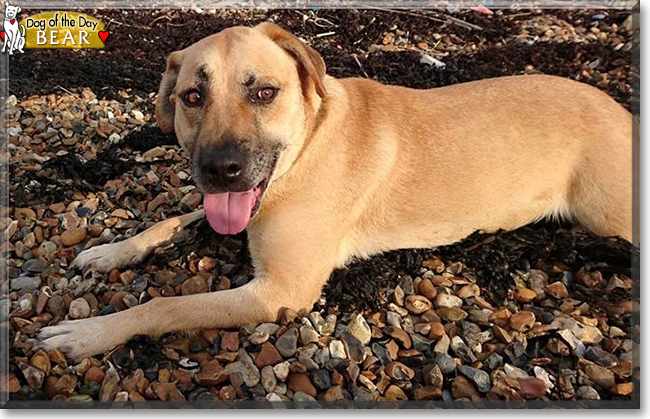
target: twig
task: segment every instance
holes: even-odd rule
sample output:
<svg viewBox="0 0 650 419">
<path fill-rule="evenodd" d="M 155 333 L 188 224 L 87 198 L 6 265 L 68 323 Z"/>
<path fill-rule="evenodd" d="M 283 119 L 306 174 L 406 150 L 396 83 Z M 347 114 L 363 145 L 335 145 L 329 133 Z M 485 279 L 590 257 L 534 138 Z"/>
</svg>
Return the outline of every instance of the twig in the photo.
<svg viewBox="0 0 650 419">
<path fill-rule="evenodd" d="M 368 8 L 381 11 L 418 17 L 441 23 L 449 22 L 471 29 L 480 30 L 484 29 L 480 26 L 466 22 L 462 20 L 443 13 L 435 12 L 431 11 L 430 13 L 439 17 L 435 17 L 429 16 L 425 14 L 417 13 L 406 11 L 391 9 L 376 7 L 368 7 Z"/>
<path fill-rule="evenodd" d="M 335 35 L 336 33 L 335 31 L 332 31 L 328 32 L 316 34 L 316 37 L 319 38 Z"/>
<path fill-rule="evenodd" d="M 59 85 L 58 85 L 54 87 L 62 90 L 71 95 L 75 96 L 77 98 L 81 98 L 76 94 Z"/>
<path fill-rule="evenodd" d="M 370 78 L 370 77 L 365 71 L 363 67 L 356 54 L 353 53 L 352 56 L 362 72 L 366 78 Z"/>
</svg>

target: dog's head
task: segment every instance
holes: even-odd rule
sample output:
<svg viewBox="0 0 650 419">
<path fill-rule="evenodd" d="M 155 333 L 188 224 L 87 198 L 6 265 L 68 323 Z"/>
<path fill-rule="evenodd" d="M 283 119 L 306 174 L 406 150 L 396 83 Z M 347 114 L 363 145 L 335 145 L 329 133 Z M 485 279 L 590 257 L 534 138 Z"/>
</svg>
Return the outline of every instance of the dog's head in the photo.
<svg viewBox="0 0 650 419">
<path fill-rule="evenodd" d="M 204 192 L 204 206 L 208 220 L 216 231 L 223 234 L 233 234 L 245 229 L 250 219 L 257 211 L 268 185 L 288 170 L 301 149 L 322 99 L 326 94 L 324 85 L 325 65 L 318 53 L 289 33 L 270 23 L 263 23 L 253 28 L 233 27 L 204 39 L 183 50 L 172 53 L 167 59 L 167 69 L 161 84 L 156 105 L 156 115 L 159 126 L 165 131 L 175 130 L 180 143 L 189 154 L 195 183 Z"/>
<path fill-rule="evenodd" d="M 2 2 L 5 6 L 5 19 L 14 19 L 18 14 L 21 10 L 21 6 L 13 6 L 8 3 L 9 2 Z"/>
</svg>

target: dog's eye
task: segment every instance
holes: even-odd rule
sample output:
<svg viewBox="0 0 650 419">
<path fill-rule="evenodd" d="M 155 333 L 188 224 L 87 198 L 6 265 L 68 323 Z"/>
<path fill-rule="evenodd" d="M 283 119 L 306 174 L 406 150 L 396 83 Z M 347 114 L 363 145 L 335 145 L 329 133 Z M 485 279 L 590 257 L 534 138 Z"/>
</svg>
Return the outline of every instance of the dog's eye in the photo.
<svg viewBox="0 0 650 419">
<path fill-rule="evenodd" d="M 202 102 L 202 96 L 199 90 L 195 89 L 190 89 L 184 93 L 182 97 L 184 104 L 190 107 L 199 106 Z"/>
<path fill-rule="evenodd" d="M 275 97 L 278 89 L 271 87 L 265 87 L 260 89 L 255 93 L 253 101 L 260 103 L 268 103 L 272 101 Z"/>
</svg>

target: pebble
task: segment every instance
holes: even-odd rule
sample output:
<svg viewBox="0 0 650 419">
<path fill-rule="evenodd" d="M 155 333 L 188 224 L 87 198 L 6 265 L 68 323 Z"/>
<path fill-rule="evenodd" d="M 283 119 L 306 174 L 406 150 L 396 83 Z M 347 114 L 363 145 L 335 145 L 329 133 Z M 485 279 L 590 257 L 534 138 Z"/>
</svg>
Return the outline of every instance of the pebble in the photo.
<svg viewBox="0 0 650 419">
<path fill-rule="evenodd" d="M 355 314 L 350 321 L 347 326 L 347 333 L 353 336 L 360 341 L 361 345 L 366 345 L 370 342 L 371 336 L 371 330 L 368 324 L 364 318 L 361 314 Z"/>
<path fill-rule="evenodd" d="M 433 322 L 435 323 L 430 323 L 430 327 L 428 335 L 428 338 L 431 340 L 437 341 L 443 337 L 446 333 L 444 327 L 441 323 L 437 322 Z"/>
<path fill-rule="evenodd" d="M 272 366 L 268 365 L 261 369 L 260 382 L 268 394 L 274 391 L 277 384 L 277 378 L 275 374 Z"/>
<path fill-rule="evenodd" d="M 41 284 L 40 278 L 34 277 L 23 276 L 10 280 L 10 289 L 16 291 L 29 290 L 33 290 L 38 288 Z"/>
<path fill-rule="evenodd" d="M 102 382 L 98 397 L 100 401 L 113 401 L 116 395 L 119 390 L 119 385 L 118 385 L 120 378 L 116 370 L 111 366 L 106 372 L 103 382 Z"/>
<path fill-rule="evenodd" d="M 582 357 L 586 354 L 586 346 L 569 330 L 565 329 L 557 332 L 557 333 L 569 346 L 571 350 L 572 354 Z"/>
<path fill-rule="evenodd" d="M 391 378 L 395 380 L 411 380 L 415 374 L 413 370 L 400 362 L 394 361 L 388 364 L 385 369 L 386 374 Z"/>
<path fill-rule="evenodd" d="M 412 346 L 412 340 L 406 331 L 402 329 L 391 326 L 386 326 L 383 331 L 386 333 L 398 342 L 399 342 L 401 346 L 405 349 L 410 349 Z"/>
<path fill-rule="evenodd" d="M 311 380 L 314 385 L 318 391 L 323 391 L 328 389 L 332 386 L 331 377 L 329 371 L 325 369 L 319 369 L 311 373 Z M 359 376 L 360 380 L 363 376 Z"/>
<path fill-rule="evenodd" d="M 200 385 L 207 386 L 215 385 L 226 381 L 229 377 L 228 373 L 224 367 L 223 368 L 218 360 L 213 360 L 202 366 L 200 372 L 196 374 L 194 378 L 196 382 Z"/>
<path fill-rule="evenodd" d="M 480 394 L 474 385 L 470 380 L 463 376 L 460 375 L 453 379 L 451 384 L 452 390 L 452 395 L 454 399 L 460 399 L 460 398 L 473 400 L 477 400 L 481 398 Z"/>
<path fill-rule="evenodd" d="M 357 363 L 363 362 L 366 357 L 366 353 L 362 344 L 359 339 L 352 335 L 346 332 L 341 334 L 341 339 L 344 345 L 348 358 Z"/>
<path fill-rule="evenodd" d="M 521 396 L 527 399 L 535 399 L 543 397 L 546 393 L 547 389 L 546 385 L 543 380 L 536 377 L 528 377 L 524 378 L 518 378 L 517 380 L 520 386 L 519 393 Z"/>
<path fill-rule="evenodd" d="M 408 295 L 405 300 L 405 306 L 408 311 L 413 314 L 420 314 L 431 309 L 432 305 L 431 301 L 425 297 L 418 295 Z"/>
<path fill-rule="evenodd" d="M 390 385 L 386 390 L 384 394 L 385 399 L 389 401 L 401 401 L 408 400 L 407 396 L 402 389 L 395 385 Z"/>
<path fill-rule="evenodd" d="M 459 297 L 455 295 L 441 293 L 437 295 L 435 302 L 437 308 L 460 308 L 463 304 L 463 300 Z"/>
<path fill-rule="evenodd" d="M 615 385 L 615 378 L 614 374 L 609 369 L 593 364 L 588 364 L 584 370 L 586 375 L 588 376 L 590 380 L 597 384 L 601 387 L 608 390 Z"/>
<path fill-rule="evenodd" d="M 551 284 L 546 287 L 546 291 L 552 296 L 557 299 L 563 299 L 568 297 L 568 291 L 566 287 L 562 282 L 558 281 Z"/>
<path fill-rule="evenodd" d="M 312 397 L 315 397 L 317 393 L 317 390 L 311 382 L 308 374 L 304 373 L 294 373 L 289 375 L 288 382 L 289 389 L 295 393 L 302 392 Z"/>
<path fill-rule="evenodd" d="M 450 375 L 456 371 L 457 365 L 454 358 L 449 355 L 445 353 L 435 353 L 433 361 L 434 361 L 435 365 L 439 367 L 441 371 L 444 375 Z"/>
<path fill-rule="evenodd" d="M 457 307 L 453 307 L 449 308 L 444 307 L 436 310 L 436 313 L 443 319 L 450 322 L 454 322 L 458 321 L 463 320 L 468 317 L 468 313 L 461 309 Z"/>
<path fill-rule="evenodd" d="M 533 312 L 527 311 L 520 311 L 510 317 L 510 324 L 512 328 L 517 331 L 522 332 L 532 328 L 535 322 L 535 316 Z"/>
<path fill-rule="evenodd" d="M 299 332 L 297 328 L 291 327 L 283 334 L 277 340 L 275 344 L 278 351 L 283 357 L 288 358 L 292 357 L 296 353 L 297 349 L 298 338 Z"/>
<path fill-rule="evenodd" d="M 422 374 L 424 382 L 427 386 L 431 386 L 437 388 L 441 390 L 443 385 L 444 379 L 442 371 L 438 364 L 429 364 L 424 366 L 422 370 Z"/>
<path fill-rule="evenodd" d="M 261 376 L 259 369 L 255 365 L 251 357 L 243 348 L 238 351 L 238 356 L 237 361 L 226 365 L 225 369 L 228 374 L 239 373 L 248 387 L 252 387 L 256 385 L 260 382 Z"/>
<path fill-rule="evenodd" d="M 273 370 L 278 380 L 285 382 L 289 374 L 290 370 L 290 366 L 289 362 L 285 361 L 284 361 L 273 366 Z"/>
<path fill-rule="evenodd" d="M 86 227 L 78 227 L 76 228 L 72 228 L 65 231 L 61 234 L 60 238 L 62 246 L 68 247 L 73 246 L 85 240 L 87 233 Z"/>
<path fill-rule="evenodd" d="M 589 386 L 583 386 L 585 385 L 578 387 L 576 390 L 576 397 L 581 400 L 600 400 L 600 396 L 596 390 L 593 387 Z"/>
<path fill-rule="evenodd" d="M 345 349 L 343 342 L 342 342 L 338 340 L 332 340 L 329 345 L 329 350 L 331 358 L 335 358 L 346 359 L 347 357 Z"/>
<path fill-rule="evenodd" d="M 459 372 L 472 381 L 476 386 L 479 391 L 484 393 L 490 390 L 491 386 L 491 381 L 489 375 L 485 371 L 465 365 L 459 365 L 457 368 Z"/>
<path fill-rule="evenodd" d="M 69 312 L 69 317 L 72 319 L 79 319 L 88 318 L 90 315 L 91 309 L 89 304 L 86 299 L 82 298 L 77 298 L 70 303 Z"/>
<path fill-rule="evenodd" d="M 524 303 L 530 302 L 534 300 L 537 296 L 537 294 L 534 290 L 526 288 L 520 287 L 516 287 L 514 290 L 514 297 L 516 301 Z"/>
<path fill-rule="evenodd" d="M 471 364 L 477 361 L 477 359 L 472 350 L 465 343 L 460 336 L 454 336 L 451 340 L 450 346 L 454 354 L 466 362 Z"/>
<path fill-rule="evenodd" d="M 629 396 L 632 394 L 634 387 L 632 382 L 627 382 L 625 383 L 621 383 L 614 386 L 610 388 L 610 393 L 621 396 Z"/>
<path fill-rule="evenodd" d="M 258 354 L 255 360 L 256 366 L 261 369 L 266 366 L 272 366 L 282 362 L 283 358 L 277 349 L 272 343 L 268 342 L 264 342 L 261 346 L 260 352 Z"/>
<path fill-rule="evenodd" d="M 191 295 L 196 294 L 205 293 L 209 291 L 205 278 L 199 275 L 196 275 L 185 280 L 182 285 L 181 290 L 182 295 Z"/>
<path fill-rule="evenodd" d="M 418 285 L 418 292 L 425 297 L 430 300 L 435 300 L 437 295 L 437 291 L 431 280 L 424 278 L 426 279 L 422 279 Z"/>
</svg>

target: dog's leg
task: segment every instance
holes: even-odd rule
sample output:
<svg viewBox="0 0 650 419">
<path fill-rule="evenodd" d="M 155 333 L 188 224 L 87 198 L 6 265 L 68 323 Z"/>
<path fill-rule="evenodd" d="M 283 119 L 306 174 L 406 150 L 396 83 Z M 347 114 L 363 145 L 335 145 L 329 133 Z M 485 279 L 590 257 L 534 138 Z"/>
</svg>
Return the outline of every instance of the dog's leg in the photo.
<svg viewBox="0 0 650 419">
<path fill-rule="evenodd" d="M 336 244 L 321 237 L 319 241 L 314 237 L 309 237 L 307 230 L 296 229 L 294 234 L 264 234 L 264 241 L 260 243 L 256 234 L 252 233 L 251 250 L 254 260 L 257 277 L 249 283 L 236 289 L 178 297 L 156 298 L 140 306 L 105 316 L 65 322 L 42 329 L 38 337 L 41 346 L 47 350 L 61 348 L 70 358 L 77 359 L 104 352 L 137 335 L 159 336 L 166 333 L 197 328 L 224 328 L 275 321 L 287 308 L 297 312 L 309 310 L 320 295 L 321 289 L 335 265 L 334 259 Z M 300 236 L 305 240 L 294 240 Z M 281 233 L 280 229 L 271 233 Z"/>
<path fill-rule="evenodd" d="M 177 240 L 181 237 L 184 228 L 190 224 L 204 217 L 204 210 L 198 210 L 192 213 L 168 219 L 158 223 L 141 233 L 124 241 L 106 244 L 88 249 L 80 253 L 73 261 L 71 267 L 81 269 L 92 267 L 104 272 L 108 271 L 114 268 L 121 268 L 139 263 L 157 247 L 165 246 Z"/>
</svg>

